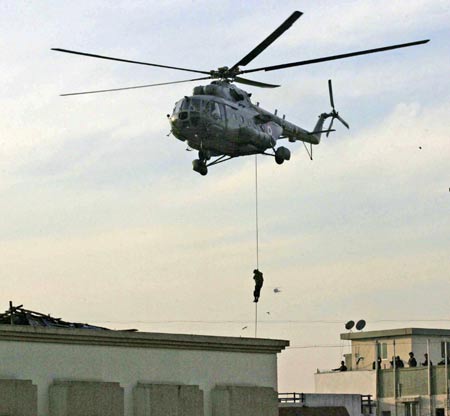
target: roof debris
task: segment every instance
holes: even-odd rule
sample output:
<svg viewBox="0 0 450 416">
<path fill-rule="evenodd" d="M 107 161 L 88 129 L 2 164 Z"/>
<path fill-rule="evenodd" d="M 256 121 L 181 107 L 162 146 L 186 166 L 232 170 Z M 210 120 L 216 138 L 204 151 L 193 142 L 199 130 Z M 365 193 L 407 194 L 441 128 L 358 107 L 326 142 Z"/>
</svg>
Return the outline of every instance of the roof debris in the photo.
<svg viewBox="0 0 450 416">
<path fill-rule="evenodd" d="M 92 325 L 85 323 L 71 322 L 65 321 L 60 318 L 55 318 L 48 314 L 44 314 L 23 308 L 24 305 L 14 306 L 10 300 L 9 305 L 9 309 L 2 314 L 0 314 L 0 324 L 7 325 L 21 325 L 37 327 L 69 328 L 80 329 L 109 330 L 111 329 L 108 328 Z M 128 329 L 124 331 L 138 331 L 135 329 Z"/>
</svg>

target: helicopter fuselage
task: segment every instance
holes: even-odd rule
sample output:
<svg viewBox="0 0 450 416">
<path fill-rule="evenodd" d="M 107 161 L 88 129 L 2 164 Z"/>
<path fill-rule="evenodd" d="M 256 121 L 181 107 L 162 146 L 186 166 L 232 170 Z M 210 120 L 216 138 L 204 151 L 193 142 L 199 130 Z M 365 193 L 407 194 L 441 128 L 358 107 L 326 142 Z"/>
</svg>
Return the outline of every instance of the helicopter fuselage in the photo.
<svg viewBox="0 0 450 416">
<path fill-rule="evenodd" d="M 176 103 L 172 114 L 169 118 L 173 135 L 178 139 L 187 143 L 189 147 L 201 151 L 208 152 L 212 156 L 219 156 L 223 155 L 234 157 L 262 153 L 266 150 L 275 148 L 278 139 L 287 138 L 291 141 L 301 140 L 314 144 L 318 144 L 320 140 L 320 134 L 313 134 L 253 104 L 250 100 L 250 94 L 224 81 L 216 81 L 206 86 L 195 86 L 192 96 L 187 96 Z"/>
<path fill-rule="evenodd" d="M 212 79 L 217 80 L 208 85 L 195 87 L 192 96 L 186 96 L 177 102 L 172 115 L 168 115 L 172 133 L 178 139 L 187 143 L 189 147 L 198 150 L 198 158 L 192 162 L 194 171 L 206 176 L 209 167 L 235 157 L 256 154 L 262 154 L 273 157 L 278 165 L 290 159 L 291 154 L 288 148 L 281 146 L 275 147 L 279 139 L 287 139 L 291 142 L 301 141 L 311 144 L 310 150 L 306 149 L 312 161 L 312 144 L 319 144 L 322 133 L 330 134 L 335 118 L 349 129 L 349 125 L 336 111 L 333 98 L 331 80 L 327 80 L 332 111 L 320 114 L 317 122 L 311 133 L 303 129 L 270 112 L 264 110 L 250 101 L 250 94 L 234 86 L 233 82 L 263 88 L 275 88 L 281 86 L 242 77 L 243 74 L 265 71 L 271 71 L 329 61 L 413 46 L 428 43 L 429 39 L 329 56 L 250 69 L 243 69 L 294 24 L 303 14 L 299 11 L 294 11 L 281 25 L 246 55 L 230 67 L 224 66 L 209 71 L 158 64 L 58 48 L 51 48 L 56 51 L 95 58 L 149 66 L 202 74 L 199 78 L 128 87 L 62 94 L 62 96 L 98 93 L 151 87 Z M 324 120 L 331 117 L 331 121 L 327 129 L 323 129 Z M 212 156 L 217 158 L 211 161 Z"/>
</svg>

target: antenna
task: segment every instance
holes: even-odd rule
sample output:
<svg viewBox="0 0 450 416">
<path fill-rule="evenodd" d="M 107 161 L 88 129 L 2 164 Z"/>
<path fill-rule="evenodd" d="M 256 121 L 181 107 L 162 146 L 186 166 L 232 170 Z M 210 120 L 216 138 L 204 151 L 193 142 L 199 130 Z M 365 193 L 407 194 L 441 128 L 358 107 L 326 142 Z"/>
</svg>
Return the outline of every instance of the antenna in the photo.
<svg viewBox="0 0 450 416">
<path fill-rule="evenodd" d="M 366 326 L 366 321 L 362 319 L 360 320 L 356 323 L 356 328 L 359 332 L 360 331 Z"/>
</svg>

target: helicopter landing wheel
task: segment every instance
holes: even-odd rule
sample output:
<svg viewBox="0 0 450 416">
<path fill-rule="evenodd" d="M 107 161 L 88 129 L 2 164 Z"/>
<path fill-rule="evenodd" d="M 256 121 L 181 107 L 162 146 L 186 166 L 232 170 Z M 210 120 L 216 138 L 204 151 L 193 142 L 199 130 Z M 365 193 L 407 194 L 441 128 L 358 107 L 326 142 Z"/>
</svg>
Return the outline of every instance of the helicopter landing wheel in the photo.
<svg viewBox="0 0 450 416">
<path fill-rule="evenodd" d="M 203 176 L 207 175 L 208 171 L 206 164 L 201 160 L 197 159 L 192 162 L 193 168 L 193 170 L 199 173 Z"/>
<path fill-rule="evenodd" d="M 275 159 L 276 163 L 280 165 L 286 160 L 290 160 L 291 154 L 289 149 L 285 147 L 279 147 L 279 148 L 275 150 Z"/>
<path fill-rule="evenodd" d="M 275 154 L 275 159 L 276 163 L 280 165 L 283 164 L 284 160 L 285 159 L 280 156 L 276 155 Z"/>
</svg>

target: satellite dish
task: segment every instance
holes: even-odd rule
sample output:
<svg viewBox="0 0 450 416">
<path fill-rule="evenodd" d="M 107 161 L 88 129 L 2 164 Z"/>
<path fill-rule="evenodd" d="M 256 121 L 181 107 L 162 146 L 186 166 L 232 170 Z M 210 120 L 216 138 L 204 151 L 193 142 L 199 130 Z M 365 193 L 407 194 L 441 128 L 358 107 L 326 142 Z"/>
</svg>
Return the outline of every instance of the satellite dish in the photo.
<svg viewBox="0 0 450 416">
<path fill-rule="evenodd" d="M 351 330 L 354 327 L 355 323 L 353 320 L 348 321 L 345 325 L 345 327 L 347 330 Z"/>
<path fill-rule="evenodd" d="M 364 320 L 359 320 L 356 324 L 356 329 L 360 331 L 361 330 L 366 326 L 366 321 Z"/>
</svg>

